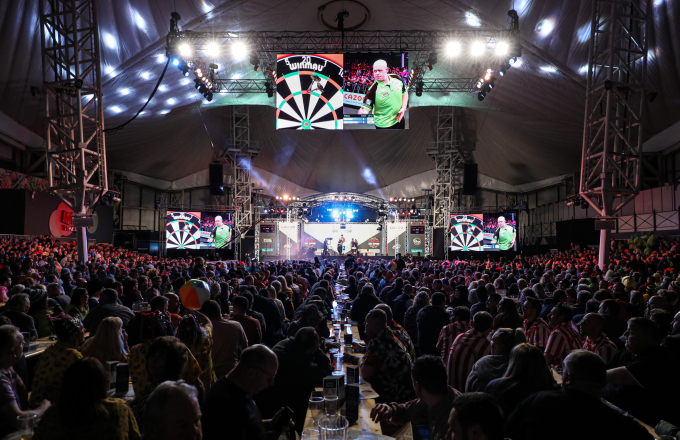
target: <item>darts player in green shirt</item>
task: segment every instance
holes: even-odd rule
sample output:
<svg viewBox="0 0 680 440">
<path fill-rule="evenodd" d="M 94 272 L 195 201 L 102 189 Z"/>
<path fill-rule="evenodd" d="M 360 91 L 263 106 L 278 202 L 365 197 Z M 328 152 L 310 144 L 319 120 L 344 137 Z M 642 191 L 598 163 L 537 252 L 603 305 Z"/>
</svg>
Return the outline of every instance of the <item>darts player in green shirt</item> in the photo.
<svg viewBox="0 0 680 440">
<path fill-rule="evenodd" d="M 211 233 L 211 237 L 215 245 L 215 249 L 220 249 L 224 248 L 229 241 L 231 232 L 231 228 L 226 224 L 224 224 L 221 216 L 215 216 L 215 226 Z"/>
<path fill-rule="evenodd" d="M 497 218 L 498 227 L 494 233 L 493 242 L 499 244 L 499 250 L 513 250 L 516 238 L 516 234 L 515 230 L 513 226 L 506 223 L 505 217 L 501 216 Z"/>
<path fill-rule="evenodd" d="M 361 115 L 367 115 L 372 112 L 374 119 L 374 124 L 377 129 L 405 129 L 405 124 L 404 117 L 408 103 L 408 93 L 402 79 L 397 75 L 392 75 L 388 74 L 386 61 L 382 60 L 377 60 L 373 66 L 373 73 L 375 81 L 366 94 L 362 107 L 357 111 Z"/>
</svg>

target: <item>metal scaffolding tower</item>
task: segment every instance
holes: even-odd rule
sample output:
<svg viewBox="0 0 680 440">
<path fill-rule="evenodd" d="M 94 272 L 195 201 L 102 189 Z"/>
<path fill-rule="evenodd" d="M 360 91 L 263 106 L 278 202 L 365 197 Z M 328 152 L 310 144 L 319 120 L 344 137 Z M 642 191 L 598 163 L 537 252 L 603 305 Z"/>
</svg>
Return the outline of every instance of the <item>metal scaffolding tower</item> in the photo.
<svg viewBox="0 0 680 440">
<path fill-rule="evenodd" d="M 59 196 L 74 212 L 74 223 L 77 234 L 79 261 L 88 262 L 86 226 L 79 226 L 81 219 L 87 216 L 87 207 L 92 205 L 108 190 L 99 50 L 98 24 L 94 0 L 42 0 L 40 17 L 41 49 L 43 64 L 43 85 L 46 98 L 46 164 L 49 189 Z"/>
<path fill-rule="evenodd" d="M 234 223 L 235 238 L 234 242 L 235 258 L 240 259 L 241 255 L 241 242 L 246 232 L 254 223 L 252 196 L 251 169 L 253 160 L 259 152 L 259 148 L 252 143 L 250 138 L 249 107 L 241 105 L 233 107 L 232 116 L 232 144 L 225 150 L 224 157 L 231 165 L 231 182 L 233 186 L 233 204 L 240 208 Z"/>
<path fill-rule="evenodd" d="M 593 0 L 589 62 L 580 185 L 580 195 L 603 217 L 611 217 L 640 192 L 641 155 L 648 49 L 648 32 L 652 30 L 651 17 L 651 0 Z M 600 240 L 599 266 L 603 271 L 607 263 L 610 232 L 602 230 Z"/>
<path fill-rule="evenodd" d="M 456 114 L 455 107 L 446 107 L 438 106 L 435 147 L 428 149 L 428 156 L 434 161 L 437 174 L 433 192 L 434 202 L 432 209 L 434 228 L 448 228 L 451 210 L 454 205 L 454 198 L 455 190 L 462 187 L 462 176 L 461 169 L 465 159 L 461 151 L 460 130 L 459 119 Z"/>
</svg>

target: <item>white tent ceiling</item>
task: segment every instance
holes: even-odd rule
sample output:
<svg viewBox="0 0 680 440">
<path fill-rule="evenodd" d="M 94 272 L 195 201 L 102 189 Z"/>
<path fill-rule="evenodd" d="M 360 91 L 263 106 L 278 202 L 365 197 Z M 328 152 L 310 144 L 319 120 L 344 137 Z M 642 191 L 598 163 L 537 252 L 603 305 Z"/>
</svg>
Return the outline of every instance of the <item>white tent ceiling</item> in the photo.
<svg viewBox="0 0 680 440">
<path fill-rule="evenodd" d="M 585 89 L 584 66 L 587 61 L 591 0 L 514 0 L 514 8 L 519 12 L 524 48 L 521 67 L 512 69 L 482 103 L 472 94 L 427 94 L 411 97 L 411 128 L 405 133 L 275 131 L 273 99 L 264 94 L 222 95 L 207 104 L 176 69 L 169 67 L 161 87 L 143 115 L 116 134 L 107 136 L 108 167 L 172 182 L 205 169 L 229 140 L 230 104 L 251 104 L 252 140 L 259 143 L 262 153 L 253 161 L 256 167 L 312 191 L 369 191 L 385 187 L 434 168 L 425 151 L 433 142 L 433 120 L 437 105 L 463 106 L 477 128 L 478 138 L 475 156 L 481 173 L 514 186 L 576 171 L 580 161 Z M 193 0 L 101 0 L 96 3 L 99 9 L 106 127 L 116 126 L 135 114 L 151 92 L 165 64 L 164 43 L 173 9 L 182 14 L 181 28 L 199 31 L 251 30 L 324 30 L 317 18 L 317 9 L 325 0 L 247 1 Z M 0 3 L 0 111 L 41 135 L 44 98 L 31 96 L 30 87 L 42 83 L 38 0 L 13 0 Z M 660 93 L 656 101 L 647 105 L 646 138 L 680 121 L 680 26 L 680 0 L 653 0 L 654 17 L 649 64 L 649 88 Z M 365 0 L 372 16 L 362 30 L 466 28 L 466 12 L 474 12 L 484 28 L 507 28 L 507 10 L 513 7 L 513 1 Z M 247 62 L 234 62 L 226 56 L 217 60 L 222 77 L 262 78 Z M 448 77 L 459 67 L 441 58 L 428 77 Z"/>
</svg>

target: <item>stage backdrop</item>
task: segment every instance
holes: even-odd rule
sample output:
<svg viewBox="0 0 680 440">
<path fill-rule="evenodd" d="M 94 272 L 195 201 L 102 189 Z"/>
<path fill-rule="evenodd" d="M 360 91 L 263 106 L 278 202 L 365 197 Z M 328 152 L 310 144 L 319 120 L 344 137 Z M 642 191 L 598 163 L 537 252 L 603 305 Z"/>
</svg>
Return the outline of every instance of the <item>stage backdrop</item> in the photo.
<svg viewBox="0 0 680 440">
<path fill-rule="evenodd" d="M 291 258 L 297 257 L 299 248 L 298 243 L 298 222 L 279 222 L 277 223 L 279 230 L 279 236 L 278 251 L 280 256 L 286 256 L 287 237 L 290 236 L 290 254 Z"/>
<path fill-rule="evenodd" d="M 345 229 L 341 229 L 341 225 L 337 223 L 307 223 L 303 225 L 302 242 L 307 252 L 313 251 L 315 255 L 321 255 L 323 248 L 323 243 L 324 239 L 329 238 L 329 250 L 331 255 L 337 255 L 337 244 L 342 235 L 345 239 L 343 250 L 343 254 L 349 253 L 352 239 L 358 240 L 358 248 L 359 252 L 365 255 L 380 255 L 382 247 L 382 233 L 376 229 L 379 227 L 373 223 L 346 223 Z"/>
<path fill-rule="evenodd" d="M 398 253 L 405 254 L 407 235 L 407 222 L 386 222 L 387 230 L 387 255 L 394 256 Z"/>
</svg>

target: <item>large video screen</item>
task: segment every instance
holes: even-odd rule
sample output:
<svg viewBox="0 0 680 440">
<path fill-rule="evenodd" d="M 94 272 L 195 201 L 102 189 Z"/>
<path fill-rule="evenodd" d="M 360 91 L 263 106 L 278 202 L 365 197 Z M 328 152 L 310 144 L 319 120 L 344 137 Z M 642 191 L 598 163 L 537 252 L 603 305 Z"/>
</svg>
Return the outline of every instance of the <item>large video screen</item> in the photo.
<svg viewBox="0 0 680 440">
<path fill-rule="evenodd" d="M 513 212 L 506 213 L 484 214 L 469 214 L 451 215 L 450 226 L 450 249 L 454 251 L 517 251 L 517 214 Z"/>
<path fill-rule="evenodd" d="M 342 91 L 343 69 L 343 54 L 318 54 L 302 55 L 281 54 L 277 56 L 276 117 L 276 129 L 295 129 L 300 130 L 323 129 L 339 130 L 343 128 L 343 95 Z"/>
<path fill-rule="evenodd" d="M 217 249 L 232 248 L 232 214 L 215 212 L 167 212 L 166 223 L 166 249 Z"/>
<path fill-rule="evenodd" d="M 409 126 L 407 81 L 409 73 L 407 53 L 353 53 L 345 55 L 344 62 L 343 94 L 344 100 L 344 129 L 405 129 Z"/>
<path fill-rule="evenodd" d="M 381 255 L 382 233 L 378 229 L 376 224 L 356 223 L 347 223 L 343 225 L 336 223 L 304 223 L 302 234 L 302 243 L 304 250 L 301 250 L 303 256 L 308 257 L 322 254 L 324 249 L 324 242 L 330 255 L 338 255 L 339 248 L 344 256 L 352 250 L 352 241 L 355 241 L 358 251 L 363 255 Z"/>
</svg>

